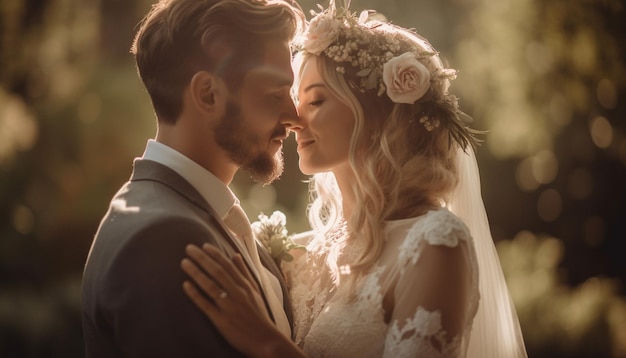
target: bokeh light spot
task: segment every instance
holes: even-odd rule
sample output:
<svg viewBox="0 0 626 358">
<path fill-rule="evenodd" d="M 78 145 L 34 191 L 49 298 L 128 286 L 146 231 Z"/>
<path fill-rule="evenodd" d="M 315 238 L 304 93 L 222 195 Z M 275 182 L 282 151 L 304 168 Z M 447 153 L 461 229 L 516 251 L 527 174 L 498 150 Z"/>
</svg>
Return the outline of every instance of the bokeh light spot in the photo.
<svg viewBox="0 0 626 358">
<path fill-rule="evenodd" d="M 555 93 L 552 97 L 549 104 L 549 111 L 550 117 L 553 122 L 559 126 L 565 126 L 571 122 L 573 110 L 571 105 L 565 96 L 559 93 Z"/>
<path fill-rule="evenodd" d="M 552 151 L 547 150 L 543 150 L 538 153 L 532 157 L 532 172 L 534 177 L 537 182 L 543 184 L 547 184 L 553 181 L 556 176 L 558 172 L 558 161 L 556 157 Z"/>
<path fill-rule="evenodd" d="M 547 238 L 543 241 L 540 244 L 535 255 L 536 264 L 537 268 L 549 270 L 557 266 L 562 259 L 564 251 L 564 247 L 563 242 L 558 239 L 550 237 L 552 238 Z"/>
<path fill-rule="evenodd" d="M 27 151 L 33 147 L 38 137 L 39 131 L 38 125 L 34 116 L 21 98 L 5 92 L 1 87 L 0 90 L 0 164 L 12 158 L 18 151 Z"/>
<path fill-rule="evenodd" d="M 33 231 L 34 225 L 34 216 L 31 210 L 27 207 L 23 205 L 19 205 L 14 209 L 12 217 L 13 226 L 16 231 L 23 235 L 28 235 Z"/>
<path fill-rule="evenodd" d="M 596 116 L 591 120 L 590 125 L 590 129 L 591 137 L 595 145 L 601 148 L 605 148 L 609 147 L 612 142 L 613 138 L 613 129 L 609 121 L 605 117 L 601 116 Z"/>
<path fill-rule="evenodd" d="M 615 84 L 611 80 L 607 79 L 602 79 L 597 86 L 597 98 L 601 106 L 607 109 L 613 109 L 617 106 L 618 97 L 617 90 Z"/>
<path fill-rule="evenodd" d="M 518 187 L 522 190 L 527 192 L 531 192 L 537 189 L 540 183 L 538 182 L 533 174 L 532 165 L 532 158 L 526 158 L 520 162 L 516 169 L 515 176 Z"/>
</svg>

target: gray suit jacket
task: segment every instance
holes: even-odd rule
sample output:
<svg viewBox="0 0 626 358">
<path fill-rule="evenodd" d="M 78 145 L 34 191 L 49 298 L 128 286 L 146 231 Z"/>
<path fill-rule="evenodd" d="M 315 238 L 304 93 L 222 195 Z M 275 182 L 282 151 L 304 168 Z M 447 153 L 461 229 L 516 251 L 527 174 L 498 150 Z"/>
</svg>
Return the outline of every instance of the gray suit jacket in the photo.
<svg viewBox="0 0 626 358">
<path fill-rule="evenodd" d="M 223 227 L 213 210 L 197 191 L 185 180 L 170 168 L 150 160 L 136 160 L 131 180 L 124 185 L 113 198 L 109 209 L 99 227 L 84 270 L 82 288 L 82 315 L 87 358 L 111 357 L 238 357 L 242 355 L 227 343 L 205 315 L 187 298 L 182 289 L 182 282 L 187 278 L 180 266 L 186 244 L 209 243 L 219 247 L 229 256 L 237 250 L 232 238 Z M 292 315 L 288 294 L 279 270 L 265 250 L 259 249 L 262 263 L 281 280 L 286 314 L 292 323 Z"/>
</svg>

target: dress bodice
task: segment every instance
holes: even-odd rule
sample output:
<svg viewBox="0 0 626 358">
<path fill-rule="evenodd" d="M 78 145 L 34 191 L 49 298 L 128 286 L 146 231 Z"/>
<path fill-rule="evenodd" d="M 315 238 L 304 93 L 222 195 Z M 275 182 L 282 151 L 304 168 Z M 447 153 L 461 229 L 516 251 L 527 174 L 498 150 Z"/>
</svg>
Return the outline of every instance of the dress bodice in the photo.
<svg viewBox="0 0 626 358">
<path fill-rule="evenodd" d="M 307 246 L 307 253 L 284 268 L 290 282 L 295 314 L 295 327 L 296 341 L 310 357 L 458 357 L 464 355 L 479 301 L 476 257 L 468 228 L 455 216 L 443 207 L 419 217 L 386 222 L 386 241 L 382 254 L 374 267 L 358 280 L 352 283 L 346 279 L 350 274 L 350 264 L 358 259 L 363 249 L 358 239 L 354 240 L 339 253 L 336 260 L 327 260 L 334 240 L 314 236 Z M 337 263 L 340 274 L 339 280 L 334 279 L 328 263 Z"/>
</svg>

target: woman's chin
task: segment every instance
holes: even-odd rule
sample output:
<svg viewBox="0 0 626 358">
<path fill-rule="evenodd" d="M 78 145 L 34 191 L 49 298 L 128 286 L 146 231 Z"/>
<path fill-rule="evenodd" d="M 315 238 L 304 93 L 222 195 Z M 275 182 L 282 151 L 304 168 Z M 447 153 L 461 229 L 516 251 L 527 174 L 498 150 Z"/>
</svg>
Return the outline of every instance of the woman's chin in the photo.
<svg viewBox="0 0 626 358">
<path fill-rule="evenodd" d="M 299 164 L 299 168 L 303 175 L 312 175 L 316 173 L 317 172 L 305 164 L 300 160 Z"/>
</svg>

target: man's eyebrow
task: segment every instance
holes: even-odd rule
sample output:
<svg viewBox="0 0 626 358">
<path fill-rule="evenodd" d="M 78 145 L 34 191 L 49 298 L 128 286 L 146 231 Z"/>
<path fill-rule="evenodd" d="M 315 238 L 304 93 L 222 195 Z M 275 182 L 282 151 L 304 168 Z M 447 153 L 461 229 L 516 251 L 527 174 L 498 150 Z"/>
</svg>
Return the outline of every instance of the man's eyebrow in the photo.
<svg viewBox="0 0 626 358">
<path fill-rule="evenodd" d="M 261 69 L 253 70 L 253 75 L 256 81 L 262 81 L 271 84 L 272 86 L 279 87 L 292 86 L 293 82 L 293 77 L 286 74 L 280 71 L 265 67 L 266 68 Z"/>
</svg>

